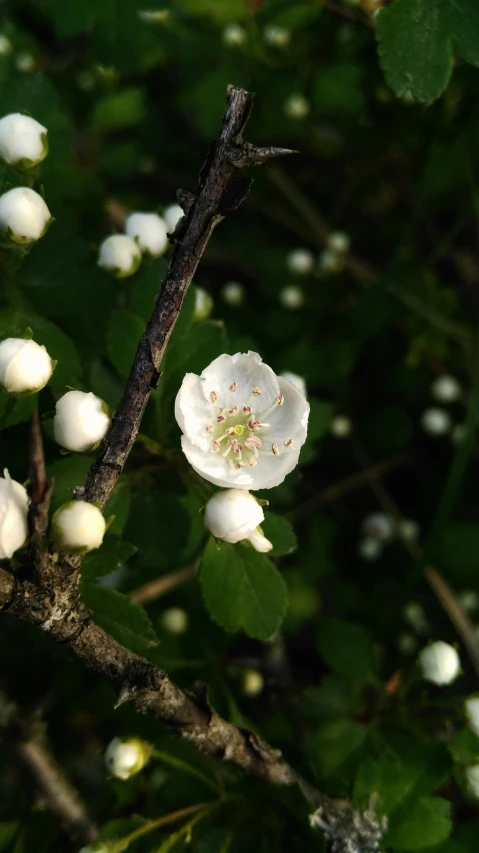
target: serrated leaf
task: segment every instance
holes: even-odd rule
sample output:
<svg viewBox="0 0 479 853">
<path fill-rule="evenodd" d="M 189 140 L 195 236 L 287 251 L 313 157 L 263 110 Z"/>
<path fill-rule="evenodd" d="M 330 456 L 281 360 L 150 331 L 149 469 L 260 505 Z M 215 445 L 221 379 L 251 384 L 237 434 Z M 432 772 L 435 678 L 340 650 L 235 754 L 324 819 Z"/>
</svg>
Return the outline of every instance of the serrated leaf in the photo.
<svg viewBox="0 0 479 853">
<path fill-rule="evenodd" d="M 283 517 L 266 510 L 265 518 L 261 525 L 264 535 L 273 543 L 273 549 L 270 553 L 270 557 L 283 556 L 293 553 L 297 547 L 297 540 L 293 529 L 290 523 Z"/>
<path fill-rule="evenodd" d="M 91 458 L 85 455 L 73 454 L 56 461 L 47 468 L 48 480 L 54 479 L 55 481 L 51 504 L 52 511 L 54 511 L 61 505 L 71 500 L 73 493 L 73 489 L 83 485 L 92 462 Z"/>
<path fill-rule="evenodd" d="M 366 727 L 346 719 L 325 723 L 311 739 L 311 747 L 308 751 L 313 759 L 316 768 L 321 778 L 326 778 L 343 772 L 342 768 L 357 754 L 364 742 L 367 732 Z"/>
<path fill-rule="evenodd" d="M 139 342 L 145 330 L 145 325 L 141 319 L 132 312 L 122 309 L 117 309 L 112 313 L 107 334 L 107 349 L 109 357 L 121 376 L 127 377 L 129 373 Z"/>
<path fill-rule="evenodd" d="M 278 630 L 286 611 L 288 598 L 286 585 L 275 566 L 263 555 L 239 545 L 233 546 L 225 542 L 219 551 L 214 540 L 211 537 L 204 551 L 201 567 L 200 580 L 205 603 L 213 619 L 227 631 L 236 632 L 242 628 L 249 636 L 260 639 L 267 639 Z"/>
<path fill-rule="evenodd" d="M 81 570 L 81 575 L 84 580 L 89 580 L 109 574 L 117 569 L 126 562 L 129 558 L 135 554 L 137 550 L 136 546 L 122 540 L 116 536 L 109 535 L 105 539 L 101 547 L 86 555 L 82 563 Z"/>
<path fill-rule="evenodd" d="M 391 815 L 388 832 L 384 840 L 384 845 L 400 851 L 417 851 L 440 843 L 448 838 L 452 829 L 451 813 L 451 804 L 444 799 L 437 797 L 424 797 L 418 800 L 407 801 Z"/>
<path fill-rule="evenodd" d="M 354 623 L 339 619 L 321 619 L 318 629 L 318 648 L 323 658 L 331 668 L 342 675 L 360 683 L 376 683 L 378 679 L 378 661 L 372 639 L 364 628 Z"/>
<path fill-rule="evenodd" d="M 129 597 L 112 589 L 82 580 L 80 586 L 82 601 L 92 613 L 94 621 L 120 643 L 130 650 L 139 654 L 144 654 L 157 646 L 159 642 L 146 611 L 139 605 L 131 601 Z"/>
</svg>

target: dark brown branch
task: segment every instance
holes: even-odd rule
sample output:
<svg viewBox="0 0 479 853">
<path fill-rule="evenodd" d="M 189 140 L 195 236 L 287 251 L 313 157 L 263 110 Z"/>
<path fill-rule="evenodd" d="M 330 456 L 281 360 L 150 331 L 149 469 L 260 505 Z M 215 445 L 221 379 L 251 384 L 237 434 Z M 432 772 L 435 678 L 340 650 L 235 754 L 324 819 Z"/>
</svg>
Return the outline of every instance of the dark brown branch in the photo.
<svg viewBox="0 0 479 853">
<path fill-rule="evenodd" d="M 30 481 L 29 488 L 30 500 L 29 517 L 30 547 L 33 566 L 40 582 L 52 584 L 52 569 L 48 552 L 48 544 L 49 508 L 53 484 L 48 485 L 47 481 L 41 429 L 38 409 L 34 409 L 32 419 L 30 441 Z"/>
<path fill-rule="evenodd" d="M 0 734 L 11 744 L 32 777 L 49 810 L 57 816 L 65 830 L 76 843 L 83 844 L 94 840 L 97 836 L 97 830 L 89 817 L 85 806 L 78 792 L 56 761 L 50 747 L 42 724 L 37 720 L 22 717 L 21 709 L 2 692 L 0 696 Z"/>
</svg>

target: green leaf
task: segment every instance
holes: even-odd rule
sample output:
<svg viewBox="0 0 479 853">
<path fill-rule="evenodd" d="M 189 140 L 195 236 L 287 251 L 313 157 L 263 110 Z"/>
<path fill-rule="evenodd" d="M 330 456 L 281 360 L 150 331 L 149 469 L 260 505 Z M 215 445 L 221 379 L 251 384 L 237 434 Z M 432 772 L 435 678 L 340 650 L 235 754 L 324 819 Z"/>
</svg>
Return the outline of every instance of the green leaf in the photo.
<svg viewBox="0 0 479 853">
<path fill-rule="evenodd" d="M 293 553 L 297 547 L 297 540 L 291 524 L 283 517 L 271 512 L 266 508 L 264 521 L 261 525 L 264 535 L 273 543 L 273 549 L 270 553 L 270 556 L 284 556 Z"/>
<path fill-rule="evenodd" d="M 467 728 L 456 734 L 449 742 L 448 747 L 449 751 L 455 763 L 460 764 L 476 763 L 479 759 L 479 738 Z"/>
<path fill-rule="evenodd" d="M 449 0 L 449 18 L 453 41 L 455 47 L 462 57 L 468 62 L 475 65 L 479 65 L 479 6 L 475 0 Z"/>
<path fill-rule="evenodd" d="M 343 719 L 324 724 L 313 737 L 308 752 L 313 759 L 315 768 L 322 779 L 335 775 L 341 775 L 344 771 L 344 766 L 356 755 L 363 744 L 367 733 L 366 727 L 352 721 Z"/>
<path fill-rule="evenodd" d="M 85 455 L 75 454 L 59 459 L 47 467 L 48 479 L 55 479 L 53 494 L 51 504 L 52 511 L 54 511 L 61 505 L 68 502 L 72 499 L 73 489 L 83 485 L 92 462 L 92 459 Z"/>
<path fill-rule="evenodd" d="M 388 832 L 384 840 L 384 846 L 401 851 L 417 851 L 440 843 L 449 837 L 452 827 L 452 822 L 450 816 L 451 804 L 444 799 L 437 797 L 424 797 L 418 800 L 406 802 L 391 815 Z"/>
<path fill-rule="evenodd" d="M 94 621 L 120 643 L 130 650 L 139 654 L 144 654 L 158 645 L 158 639 L 146 611 L 139 605 L 131 601 L 128 596 L 120 593 L 115 590 L 82 580 L 80 585 L 82 601 L 92 613 Z"/>
<path fill-rule="evenodd" d="M 123 541 L 116 536 L 109 535 L 105 539 L 101 547 L 89 554 L 87 554 L 82 563 L 81 570 L 81 575 L 84 580 L 89 580 L 109 574 L 117 569 L 122 565 L 127 562 L 129 558 L 135 554 L 137 550 L 136 546 Z"/>
<path fill-rule="evenodd" d="M 152 313 L 154 306 L 154 301 L 160 290 L 162 281 L 164 278 L 168 268 L 168 263 L 166 259 L 162 257 L 149 262 L 146 261 L 135 278 L 135 282 L 131 292 L 129 307 L 136 314 L 146 323 L 149 319 Z M 169 344 L 170 347 L 173 334 Z"/>
<path fill-rule="evenodd" d="M 263 555 L 239 545 L 234 546 L 226 543 L 218 550 L 214 539 L 210 538 L 203 555 L 200 578 L 205 603 L 213 619 L 227 631 L 236 632 L 242 628 L 249 636 L 260 639 L 267 639 L 278 630 L 286 611 L 287 603 L 287 588 L 281 576 L 274 565 Z"/>
<path fill-rule="evenodd" d="M 438 98 L 446 88 L 452 72 L 453 58 L 448 0 L 395 0 L 392 4 L 382 10 L 378 16 L 377 33 L 380 61 L 387 81 L 397 96 L 403 96 L 410 92 L 418 101 L 428 104 Z"/>
<path fill-rule="evenodd" d="M 117 483 L 105 507 L 104 512 L 105 518 L 114 514 L 114 519 L 109 528 L 109 534 L 114 535 L 121 536 L 129 515 L 130 507 L 130 489 L 128 481 L 123 475 Z"/>
<path fill-rule="evenodd" d="M 141 549 L 138 558 L 143 566 L 163 567 L 170 563 L 176 563 L 188 539 L 190 528 L 190 521 L 189 514 L 176 495 L 155 489 L 146 490 L 132 493 L 131 508 L 125 534 L 127 539 L 132 540 Z"/>
<path fill-rule="evenodd" d="M 335 671 L 357 682 L 375 684 L 378 680 L 378 663 L 376 651 L 369 633 L 362 627 L 354 623 L 338 619 L 321 619 L 318 631 L 318 648 L 326 663 Z"/>
<path fill-rule="evenodd" d="M 107 349 L 109 357 L 121 376 L 127 377 L 129 373 L 139 342 L 145 330 L 145 326 L 142 320 L 132 312 L 122 309 L 113 311 L 110 321 L 107 334 Z"/>
<path fill-rule="evenodd" d="M 420 759 L 415 763 L 405 760 L 393 750 L 388 747 L 377 760 L 370 756 L 366 757 L 359 767 L 356 776 L 354 787 L 354 800 L 358 807 L 366 809 L 371 793 L 377 794 L 377 810 L 382 814 L 389 814 L 414 793 L 417 797 L 424 783 Z M 417 752 L 422 755 L 422 743 L 416 743 Z"/>
<path fill-rule="evenodd" d="M 91 118 L 91 126 L 94 131 L 112 131 L 138 124 L 143 120 L 146 107 L 143 89 L 130 87 L 108 95 L 95 102 Z"/>
</svg>

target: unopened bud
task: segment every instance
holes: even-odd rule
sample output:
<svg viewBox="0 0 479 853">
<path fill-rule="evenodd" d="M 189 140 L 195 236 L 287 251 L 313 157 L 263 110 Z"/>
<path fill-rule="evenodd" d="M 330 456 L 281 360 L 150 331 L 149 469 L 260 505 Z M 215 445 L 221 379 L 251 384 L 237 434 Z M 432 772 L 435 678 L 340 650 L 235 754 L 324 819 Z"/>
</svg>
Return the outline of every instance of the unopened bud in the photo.
<svg viewBox="0 0 479 853">
<path fill-rule="evenodd" d="M 431 386 L 431 392 L 433 397 L 439 402 L 444 403 L 448 403 L 456 401 L 461 397 L 462 390 L 458 381 L 453 376 L 443 375 L 435 379 Z"/>
<path fill-rule="evenodd" d="M 120 779 L 126 780 L 141 771 L 148 761 L 149 757 L 151 751 L 146 744 L 137 738 L 132 738 L 125 740 L 116 737 L 109 744 L 105 752 L 105 764 L 110 773 Z"/>
<path fill-rule="evenodd" d="M 365 537 L 360 540 L 358 547 L 358 556 L 365 561 L 374 561 L 380 557 L 382 552 L 382 543 L 377 537 Z"/>
<path fill-rule="evenodd" d="M 365 518 L 362 525 L 362 531 L 365 536 L 375 538 L 384 543 L 390 541 L 394 535 L 394 523 L 392 518 L 388 514 L 377 512 L 379 513 L 372 513 Z"/>
<path fill-rule="evenodd" d="M 28 496 L 25 488 L 19 483 L 11 479 L 7 469 L 4 469 L 4 478 L 0 478 L 0 559 L 10 559 L 15 552 L 25 544 L 28 536 L 28 525 L 27 521 L 28 509 Z"/>
<path fill-rule="evenodd" d="M 429 408 L 422 413 L 421 420 L 421 425 L 424 431 L 430 435 L 435 436 L 442 436 L 446 434 L 450 431 L 452 423 L 449 413 L 440 408 Z"/>
<path fill-rule="evenodd" d="M 240 305 L 244 302 L 245 292 L 243 285 L 239 283 L 231 281 L 226 283 L 223 287 L 221 293 L 222 297 L 227 304 L 235 307 Z"/>
<path fill-rule="evenodd" d="M 341 231 L 332 231 L 327 238 L 327 248 L 336 254 L 343 255 L 348 252 L 350 245 L 350 239 L 348 233 Z"/>
<path fill-rule="evenodd" d="M 246 40 L 246 31 L 244 27 L 235 23 L 231 23 L 224 28 L 222 38 L 224 44 L 230 47 L 238 47 L 243 45 Z"/>
<path fill-rule="evenodd" d="M 460 671 L 460 661 L 459 656 L 454 647 L 442 641 L 437 641 L 425 647 L 419 654 L 418 662 L 424 679 L 432 682 L 438 685 L 446 685 L 454 681 Z"/>
<path fill-rule="evenodd" d="M 52 219 L 50 212 L 43 198 L 32 189 L 25 187 L 16 187 L 0 196 L 0 236 L 12 243 L 21 244 L 29 244 L 43 236 Z"/>
<path fill-rule="evenodd" d="M 290 40 L 290 30 L 284 27 L 272 24 L 265 26 L 263 33 L 264 41 L 274 47 L 282 48 L 286 47 Z"/>
<path fill-rule="evenodd" d="M 287 117 L 293 120 L 302 120 L 308 115 L 311 109 L 310 103 L 302 94 L 296 93 L 289 96 L 284 105 L 284 111 Z"/>
<path fill-rule="evenodd" d="M 38 344 L 34 341 L 21 338 L 7 338 L 0 343 L 0 384 L 7 392 L 18 395 L 37 392 L 46 385 L 52 374 L 54 365 L 45 347 Z"/>
<path fill-rule="evenodd" d="M 349 436 L 352 432 L 352 423 L 350 419 L 345 416 L 339 415 L 334 417 L 331 423 L 330 430 L 333 436 L 337 438 L 345 438 Z"/>
<path fill-rule="evenodd" d="M 18 113 L 12 113 L 0 119 L 0 160 L 19 169 L 24 170 L 34 167 L 46 157 L 48 152 L 47 129 L 34 119 L 29 116 Z"/>
<path fill-rule="evenodd" d="M 136 242 L 128 236 L 116 234 L 105 239 L 100 246 L 98 261 L 98 265 L 110 272 L 118 278 L 123 278 L 134 274 L 140 265 L 141 259 L 141 252 Z"/>
<path fill-rule="evenodd" d="M 177 204 L 173 204 L 167 207 L 166 207 L 163 213 L 163 218 L 166 223 L 168 231 L 170 234 L 174 232 L 178 223 L 184 215 L 183 209 Z"/>
<path fill-rule="evenodd" d="M 165 630 L 172 634 L 183 634 L 187 630 L 188 624 L 188 614 L 181 608 L 173 607 L 165 610 L 161 617 L 161 624 Z"/>
<path fill-rule="evenodd" d="M 6 55 L 12 52 L 12 45 L 10 39 L 4 34 L 0 32 L 0 55 Z"/>
<path fill-rule="evenodd" d="M 315 258 L 313 252 L 306 248 L 299 248 L 292 251 L 287 255 L 286 262 L 287 267 L 292 273 L 300 275 L 309 275 L 314 269 Z"/>
<path fill-rule="evenodd" d="M 297 310 L 304 304 L 304 296 L 302 290 L 295 285 L 286 285 L 279 293 L 279 300 L 284 307 L 290 310 Z"/>
<path fill-rule="evenodd" d="M 162 256 L 168 246 L 168 229 L 166 223 L 162 217 L 155 213 L 146 213 L 136 212 L 129 215 L 126 221 L 125 228 L 126 234 L 137 242 L 141 251 L 154 257 Z"/>
<path fill-rule="evenodd" d="M 52 520 L 52 536 L 59 548 L 69 553 L 86 553 L 97 548 L 102 544 L 106 529 L 105 520 L 101 512 L 94 504 L 79 500 L 67 503 L 61 506 L 55 513 Z"/>
<path fill-rule="evenodd" d="M 194 322 L 200 322 L 206 320 L 210 316 L 213 309 L 213 300 L 210 294 L 203 288 L 199 287 L 195 287 L 195 306 L 193 318 Z"/>
<path fill-rule="evenodd" d="M 54 436 L 56 441 L 63 447 L 70 451 L 81 452 L 91 449 L 102 440 L 108 429 L 110 420 L 105 403 L 92 393 L 71 390 L 61 397 L 56 404 L 56 412 L 53 422 Z"/>
<path fill-rule="evenodd" d="M 466 699 L 464 705 L 464 709 L 467 725 L 476 736 L 479 737 L 479 694 L 473 694 Z"/>
<path fill-rule="evenodd" d="M 265 552 L 271 550 L 273 546 L 257 529 L 264 519 L 264 513 L 262 508 L 253 496 L 248 491 L 241 489 L 224 489 L 215 494 L 206 505 L 204 515 L 204 522 L 206 527 L 216 538 L 233 544 L 245 539 L 248 539 L 257 551 Z"/>
<path fill-rule="evenodd" d="M 254 697 L 260 694 L 264 688 L 264 679 L 262 675 L 259 671 L 253 669 L 249 669 L 244 672 L 243 677 L 242 690 L 243 694 L 250 697 Z"/>
<path fill-rule="evenodd" d="M 464 772 L 466 783 L 467 788 L 470 795 L 476 799 L 479 799 L 479 764 L 473 764 L 475 765 L 470 765 L 465 768 Z"/>
</svg>

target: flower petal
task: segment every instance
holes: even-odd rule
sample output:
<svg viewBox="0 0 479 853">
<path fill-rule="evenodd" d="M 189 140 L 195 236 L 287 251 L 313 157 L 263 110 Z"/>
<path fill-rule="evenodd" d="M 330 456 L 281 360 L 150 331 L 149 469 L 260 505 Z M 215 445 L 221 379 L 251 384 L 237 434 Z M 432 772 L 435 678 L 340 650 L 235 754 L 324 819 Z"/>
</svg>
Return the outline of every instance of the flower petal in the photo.
<svg viewBox="0 0 479 853">
<path fill-rule="evenodd" d="M 279 444 L 292 437 L 295 445 L 301 447 L 306 438 L 310 406 L 306 399 L 294 385 L 283 377 L 279 377 L 279 385 L 281 393 L 284 397 L 284 404 L 276 407 L 266 418 L 271 426 L 267 434 Z"/>
<path fill-rule="evenodd" d="M 271 405 L 279 394 L 279 384 L 273 370 L 267 365 L 263 363 L 261 357 L 256 353 L 250 351 L 246 353 L 237 353 L 232 356 L 224 354 L 215 359 L 201 374 L 205 399 L 209 400 L 212 392 L 218 396 L 218 405 L 228 408 L 235 406 L 251 406 L 253 410 L 264 409 Z M 236 386 L 236 391 L 229 391 L 234 382 Z M 253 389 L 259 389 L 260 395 L 253 394 Z"/>
<path fill-rule="evenodd" d="M 186 434 L 192 443 L 199 447 L 204 452 L 211 451 L 211 440 L 205 433 L 206 427 L 212 419 L 211 404 L 205 400 L 200 377 L 192 373 L 187 373 L 184 378 L 175 402 L 175 416 L 182 432 Z"/>
<path fill-rule="evenodd" d="M 253 485 L 255 470 L 248 467 L 235 469 L 220 454 L 205 453 L 192 443 L 187 436 L 183 435 L 181 441 L 183 452 L 195 471 L 206 480 L 221 487 L 228 488 L 249 489 L 250 487 L 259 488 Z"/>
</svg>

